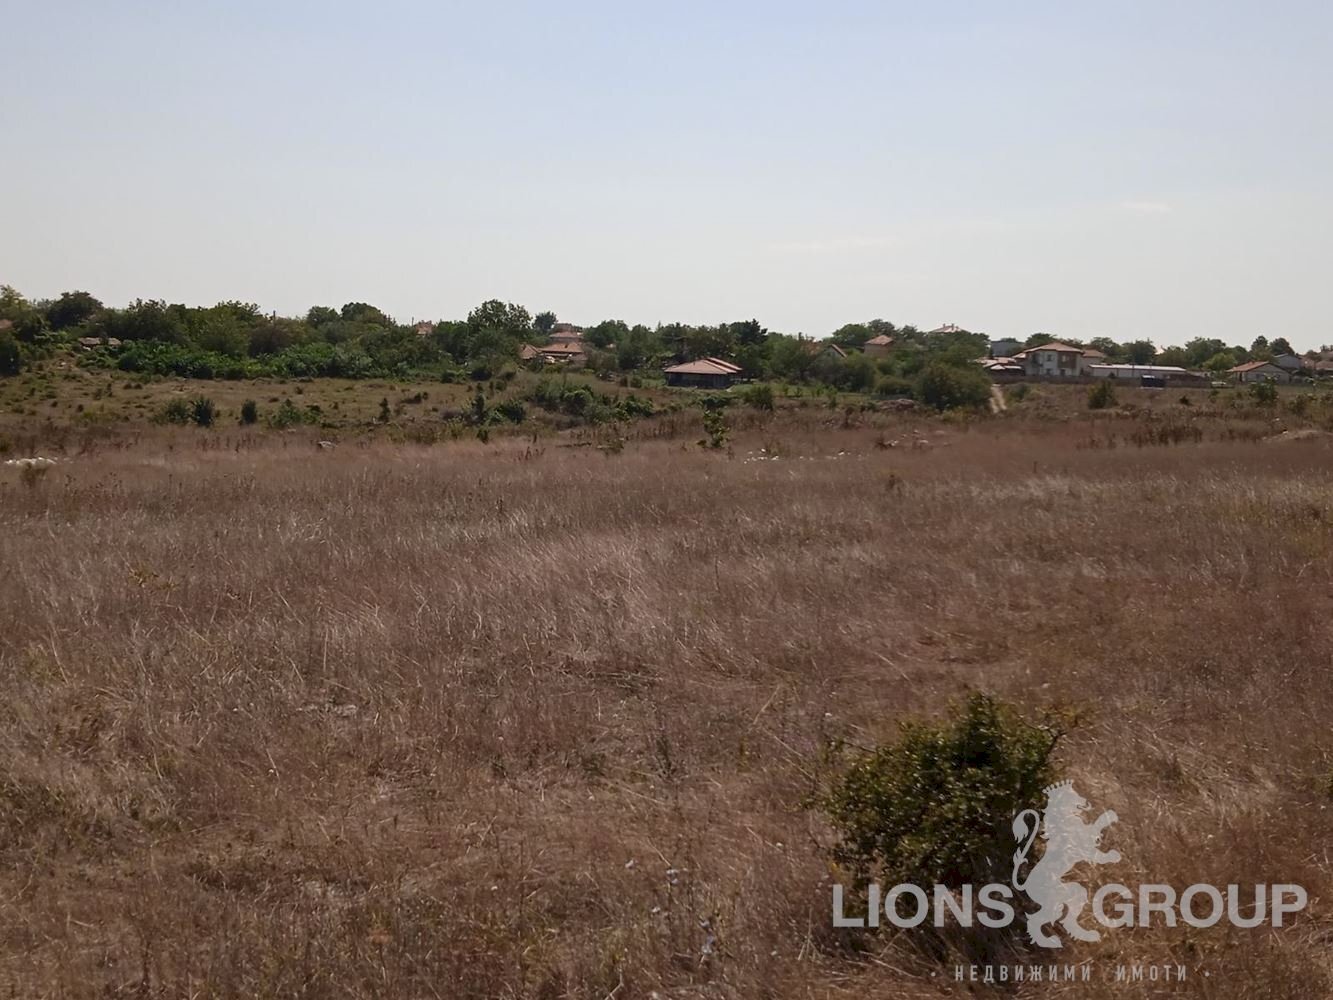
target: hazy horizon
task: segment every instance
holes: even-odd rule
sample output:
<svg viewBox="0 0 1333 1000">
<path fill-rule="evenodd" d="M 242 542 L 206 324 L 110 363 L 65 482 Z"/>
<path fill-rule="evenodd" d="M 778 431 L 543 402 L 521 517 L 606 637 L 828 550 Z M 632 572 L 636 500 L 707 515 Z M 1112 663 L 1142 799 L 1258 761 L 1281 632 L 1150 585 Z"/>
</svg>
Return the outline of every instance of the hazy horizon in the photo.
<svg viewBox="0 0 1333 1000">
<path fill-rule="evenodd" d="M 37 299 L 81 288 L 116 306 L 138 297 L 202 304 L 236 298 L 291 316 L 317 304 L 371 301 L 401 320 L 461 318 L 480 301 L 499 297 L 585 325 L 613 317 L 645 324 L 756 319 L 773 330 L 824 337 L 843 324 L 877 317 L 926 329 L 950 322 L 994 336 L 1141 339 L 1169 346 L 1203 335 L 1246 346 L 1260 333 L 1305 350 L 1333 340 L 1323 318 L 1327 266 L 1333 259 L 1333 138 L 1322 127 L 1333 76 L 1322 55 L 1333 12 L 1321 3 L 1127 3 L 1098 14 L 1056 3 L 907 5 L 899 3 L 680 5 L 642 9 L 608 3 L 534 4 L 242 3 L 12 3 L 0 128 L 9 140 L 0 170 L 6 201 L 0 280 Z"/>
</svg>

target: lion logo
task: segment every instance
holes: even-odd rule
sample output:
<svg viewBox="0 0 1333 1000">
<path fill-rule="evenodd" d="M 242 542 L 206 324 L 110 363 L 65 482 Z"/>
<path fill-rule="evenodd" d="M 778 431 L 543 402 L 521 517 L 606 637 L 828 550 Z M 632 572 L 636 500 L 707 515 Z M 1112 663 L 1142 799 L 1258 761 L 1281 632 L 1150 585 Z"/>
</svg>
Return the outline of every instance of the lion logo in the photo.
<svg viewBox="0 0 1333 1000">
<path fill-rule="evenodd" d="M 1026 894 L 1038 909 L 1027 917 L 1027 931 L 1032 943 L 1045 948 L 1061 947 L 1063 943 L 1060 937 L 1042 931 L 1059 920 L 1070 936 L 1077 940 L 1089 942 L 1100 940 L 1100 932 L 1082 927 L 1077 919 L 1089 900 L 1088 890 L 1081 884 L 1062 881 L 1076 865 L 1086 861 L 1098 865 L 1120 861 L 1119 851 L 1101 851 L 1099 844 L 1103 830 L 1119 819 L 1114 811 L 1105 811 L 1091 824 L 1083 818 L 1090 805 L 1067 780 L 1045 788 L 1046 806 L 1040 818 L 1034 809 L 1022 810 L 1013 821 L 1014 837 L 1022 845 L 1014 855 L 1013 888 Z M 1034 844 L 1040 826 L 1044 834 L 1045 848 L 1041 858 L 1020 882 L 1019 874 Z"/>
</svg>

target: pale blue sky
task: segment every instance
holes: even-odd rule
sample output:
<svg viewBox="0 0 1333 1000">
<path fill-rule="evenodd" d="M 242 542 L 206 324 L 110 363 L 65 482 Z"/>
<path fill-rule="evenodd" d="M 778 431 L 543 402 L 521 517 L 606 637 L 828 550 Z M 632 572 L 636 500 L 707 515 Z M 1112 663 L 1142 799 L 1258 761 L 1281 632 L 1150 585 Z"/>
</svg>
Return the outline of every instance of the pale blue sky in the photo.
<svg viewBox="0 0 1333 1000">
<path fill-rule="evenodd" d="M 1333 5 L 1315 0 L 1269 4 L 1193 0 L 973 3 L 508 3 L 2 0 L 0 279 L 37 298 L 81 287 L 116 305 L 138 296 L 201 304 L 234 297 L 292 314 L 318 303 L 371 300 L 401 319 L 461 317 L 480 300 L 498 296 L 575 321 L 710 322 L 755 317 L 773 329 L 821 336 L 846 322 L 877 317 L 929 327 L 951 322 L 997 335 L 1144 336 L 1169 344 L 1200 334 L 1248 344 L 1255 334 L 1286 335 L 1299 349 L 1333 341 L 1327 291 L 1333 258 Z"/>
</svg>

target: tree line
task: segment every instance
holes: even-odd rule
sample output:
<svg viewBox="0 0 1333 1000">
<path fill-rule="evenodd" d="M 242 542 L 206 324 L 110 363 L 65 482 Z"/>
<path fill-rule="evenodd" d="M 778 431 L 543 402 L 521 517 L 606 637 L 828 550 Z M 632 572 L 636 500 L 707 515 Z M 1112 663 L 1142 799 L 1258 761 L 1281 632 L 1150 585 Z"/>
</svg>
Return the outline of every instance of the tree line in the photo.
<svg viewBox="0 0 1333 1000">
<path fill-rule="evenodd" d="M 122 308 L 107 306 L 87 291 L 68 291 L 53 299 L 30 301 L 8 285 L 0 290 L 0 373 L 13 373 L 32 360 L 86 338 L 121 342 L 118 351 L 94 352 L 84 363 L 113 365 L 127 371 L 196 378 L 307 377 L 429 377 L 486 379 L 516 361 L 523 344 L 543 345 L 558 321 L 552 310 L 531 314 L 524 306 L 497 300 L 482 302 L 463 319 L 437 321 L 423 328 L 398 322 L 382 309 L 364 302 L 312 307 L 300 318 L 265 313 L 255 304 L 229 300 L 201 308 L 142 298 Z M 609 318 L 583 330 L 593 371 L 654 372 L 669 362 L 713 356 L 731 359 L 751 378 L 819 382 L 850 391 L 902 392 L 931 365 L 964 367 L 990 352 L 986 336 L 953 329 L 929 332 L 879 319 L 844 325 L 823 340 L 847 354 L 818 349 L 811 338 L 771 331 L 754 319 L 709 325 L 670 323 L 647 326 Z M 1286 340 L 1257 338 L 1248 349 L 1201 337 L 1158 354 L 1146 339 L 1123 343 L 1100 337 L 1084 344 L 1102 351 L 1111 361 L 1168 364 L 1219 370 L 1249 360 L 1291 351 Z M 873 358 L 860 350 L 870 339 L 891 336 L 894 348 L 886 356 Z M 1056 338 L 1039 332 L 1028 339 L 1028 347 Z"/>
</svg>

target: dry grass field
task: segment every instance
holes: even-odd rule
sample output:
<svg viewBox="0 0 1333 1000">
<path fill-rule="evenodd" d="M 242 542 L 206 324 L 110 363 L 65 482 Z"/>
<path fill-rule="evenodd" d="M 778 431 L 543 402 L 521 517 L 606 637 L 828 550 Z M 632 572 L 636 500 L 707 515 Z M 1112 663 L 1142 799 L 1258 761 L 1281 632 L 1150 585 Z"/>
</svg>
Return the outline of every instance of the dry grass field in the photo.
<svg viewBox="0 0 1333 1000">
<path fill-rule="evenodd" d="M 1026 984 L 1021 996 L 1314 998 L 1333 991 L 1333 861 L 1333 447 L 1317 419 L 1190 411 L 1192 433 L 1168 434 L 1142 413 L 1058 418 L 1038 393 L 997 420 L 803 412 L 737 413 L 728 450 L 699 449 L 697 411 L 638 424 L 620 451 L 595 448 L 594 434 L 422 447 L 356 437 L 320 450 L 314 435 L 185 428 L 60 438 L 62 462 L 34 483 L 0 466 L 0 989 L 15 997 L 857 998 L 963 996 L 977 990 L 902 937 L 853 938 L 830 927 L 830 829 L 807 801 L 839 766 L 828 745 L 890 740 L 904 718 L 937 718 L 969 691 L 992 692 L 1034 716 L 1052 705 L 1079 709 L 1085 720 L 1060 747 L 1060 764 L 1098 808 L 1115 808 L 1122 864 L 1098 872 L 1125 882 L 1298 882 L 1310 891 L 1310 909 L 1283 930 L 1119 930 L 1067 960 L 1170 962 L 1192 970 L 1185 983 Z M 1184 411 L 1177 394 L 1141 404 Z"/>
</svg>

